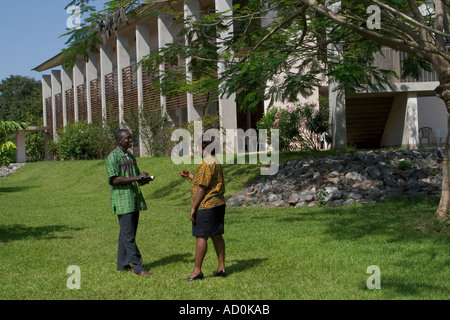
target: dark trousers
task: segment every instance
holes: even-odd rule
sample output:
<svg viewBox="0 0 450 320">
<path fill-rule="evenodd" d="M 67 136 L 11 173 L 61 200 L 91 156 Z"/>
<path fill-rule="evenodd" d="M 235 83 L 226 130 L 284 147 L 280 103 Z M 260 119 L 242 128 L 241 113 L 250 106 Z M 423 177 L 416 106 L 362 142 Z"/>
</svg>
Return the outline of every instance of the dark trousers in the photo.
<svg viewBox="0 0 450 320">
<path fill-rule="evenodd" d="M 139 273 L 145 270 L 143 266 L 141 254 L 135 242 L 135 240 L 139 219 L 139 212 L 127 213 L 129 214 L 118 215 L 120 229 L 118 241 L 117 269 L 118 270 L 122 270 L 131 263 L 134 269 L 134 273 Z"/>
</svg>

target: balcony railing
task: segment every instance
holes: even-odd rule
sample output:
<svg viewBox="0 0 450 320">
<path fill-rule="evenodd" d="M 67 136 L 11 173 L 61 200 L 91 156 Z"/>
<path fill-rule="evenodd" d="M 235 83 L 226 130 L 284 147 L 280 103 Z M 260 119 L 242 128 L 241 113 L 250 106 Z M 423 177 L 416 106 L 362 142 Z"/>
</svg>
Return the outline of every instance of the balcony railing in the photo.
<svg viewBox="0 0 450 320">
<path fill-rule="evenodd" d="M 402 79 L 401 76 L 403 72 L 403 62 L 406 58 L 407 54 L 403 52 L 396 51 L 392 49 L 388 48 L 383 48 L 381 53 L 376 53 L 375 58 L 374 66 L 384 69 L 395 71 L 400 78 L 399 79 L 392 77 L 391 80 L 392 83 L 416 82 L 431 82 L 438 81 L 437 72 L 432 68 L 431 72 L 421 69 L 419 79 L 409 76 Z M 447 47 L 448 52 L 450 47 Z"/>
</svg>

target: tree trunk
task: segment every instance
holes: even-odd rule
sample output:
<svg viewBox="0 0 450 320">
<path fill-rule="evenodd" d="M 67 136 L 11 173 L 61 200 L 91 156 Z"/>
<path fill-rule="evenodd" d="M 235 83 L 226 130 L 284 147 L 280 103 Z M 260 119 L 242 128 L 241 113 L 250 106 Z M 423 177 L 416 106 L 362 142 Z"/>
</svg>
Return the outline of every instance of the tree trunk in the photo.
<svg viewBox="0 0 450 320">
<path fill-rule="evenodd" d="M 439 221 L 442 222 L 448 221 L 449 217 L 450 207 L 450 132 L 449 130 L 446 138 L 445 149 L 443 152 L 444 156 L 443 160 L 442 171 L 443 175 L 442 180 L 442 188 L 441 197 L 438 209 L 435 213 L 434 218 Z M 443 100 L 446 106 L 447 112 L 447 117 L 448 129 L 450 130 L 450 86 L 450 82 L 445 85 L 441 85 L 437 87 L 435 91 L 437 96 Z"/>
</svg>

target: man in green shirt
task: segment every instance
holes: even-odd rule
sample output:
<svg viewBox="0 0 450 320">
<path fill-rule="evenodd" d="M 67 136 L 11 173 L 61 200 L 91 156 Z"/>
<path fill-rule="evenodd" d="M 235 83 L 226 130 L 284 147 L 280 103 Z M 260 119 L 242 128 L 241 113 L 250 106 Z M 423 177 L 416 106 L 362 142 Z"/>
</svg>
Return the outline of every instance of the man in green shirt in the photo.
<svg viewBox="0 0 450 320">
<path fill-rule="evenodd" d="M 118 243 L 117 270 L 133 270 L 136 275 L 143 276 L 151 276 L 152 274 L 144 269 L 140 252 L 135 242 L 136 233 L 138 225 L 140 211 L 147 210 L 147 206 L 140 189 L 140 186 L 148 184 L 151 179 L 147 173 L 141 173 L 137 165 L 135 157 L 128 152 L 133 143 L 131 134 L 128 130 L 120 129 L 115 134 L 115 138 L 117 142 L 117 148 L 110 153 L 106 160 L 106 165 L 108 180 L 110 187 L 110 198 L 112 207 L 114 212 L 118 217 L 120 228 Z"/>
</svg>

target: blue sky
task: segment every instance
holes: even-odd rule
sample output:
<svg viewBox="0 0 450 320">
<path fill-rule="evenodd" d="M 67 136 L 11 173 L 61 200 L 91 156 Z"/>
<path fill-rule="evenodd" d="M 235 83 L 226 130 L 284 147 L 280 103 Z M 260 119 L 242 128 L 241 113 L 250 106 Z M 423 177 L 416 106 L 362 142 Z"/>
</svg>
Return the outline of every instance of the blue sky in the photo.
<svg viewBox="0 0 450 320">
<path fill-rule="evenodd" d="M 18 75 L 31 77 L 40 80 L 44 74 L 31 70 L 56 55 L 64 48 L 67 37 L 57 38 L 66 32 L 66 24 L 71 15 L 64 9 L 71 0 L 15 0 L 8 2 L 4 9 L 0 10 L 0 81 L 12 75 Z M 104 0 L 96 0 L 91 3 L 98 7 L 102 7 Z"/>
</svg>

